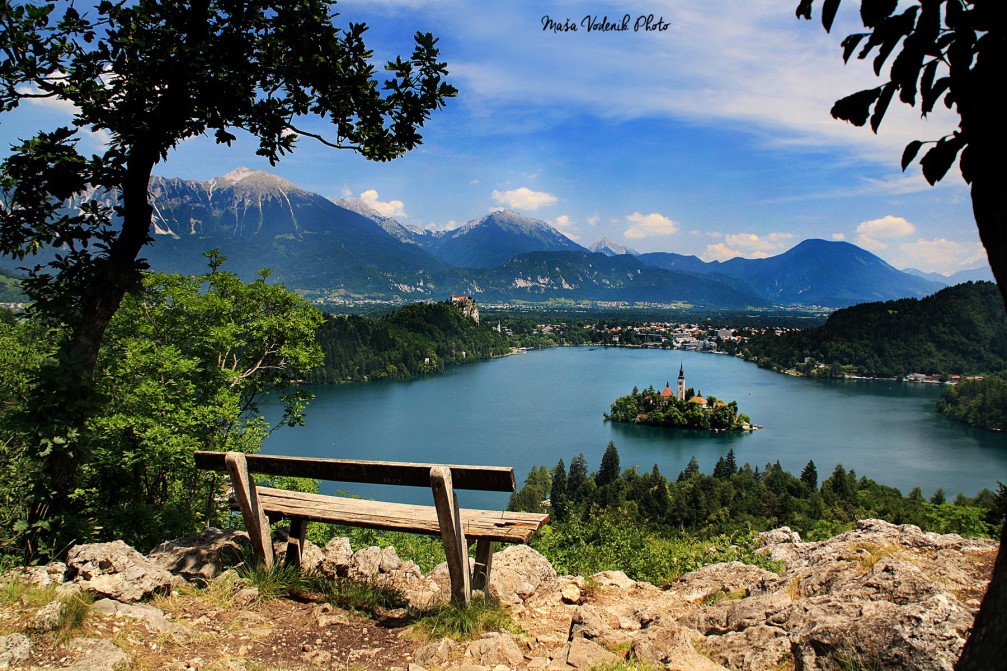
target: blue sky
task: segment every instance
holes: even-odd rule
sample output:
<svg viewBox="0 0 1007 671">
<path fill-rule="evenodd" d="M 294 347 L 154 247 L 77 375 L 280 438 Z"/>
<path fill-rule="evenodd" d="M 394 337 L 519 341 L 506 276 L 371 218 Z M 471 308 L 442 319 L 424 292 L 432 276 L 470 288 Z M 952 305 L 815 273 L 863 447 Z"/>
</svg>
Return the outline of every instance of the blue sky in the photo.
<svg viewBox="0 0 1007 671">
<path fill-rule="evenodd" d="M 275 168 L 254 156 L 254 144 L 244 139 L 229 149 L 202 138 L 183 143 L 156 172 L 161 175 L 206 180 L 241 166 L 270 170 L 305 188 L 332 198 L 361 196 L 380 211 L 419 227 L 452 228 L 504 206 L 547 221 L 586 246 L 604 236 L 640 251 L 671 251 L 713 259 L 775 255 L 809 237 L 846 240 L 867 248 L 894 265 L 946 273 L 986 263 L 974 226 L 968 190 L 955 168 L 938 187 L 929 187 L 914 165 L 904 174 L 898 169 L 903 146 L 911 139 L 937 139 L 955 127 L 955 118 L 943 108 L 926 120 L 895 100 L 878 134 L 831 119 L 828 111 L 836 98 L 877 83 L 870 66 L 857 60 L 844 67 L 839 42 L 856 28 L 856 3 L 846 2 L 830 36 L 819 24 L 795 19 L 796 0 L 675 0 L 574 2 L 515 0 L 347 0 L 338 4 L 343 19 L 368 23 L 369 44 L 380 60 L 411 51 L 411 36 L 417 30 L 435 33 L 459 95 L 428 122 L 423 146 L 393 163 L 372 163 L 350 153 L 328 149 L 306 138 Z M 63 110 L 37 106 L 4 120 L 0 141 L 26 135 L 30 126 L 58 121 Z M 588 16 L 618 21 L 629 14 L 631 29 L 622 33 L 586 31 L 580 23 Z M 651 15 L 668 27 L 659 31 L 633 31 L 636 18 Z M 577 32 L 543 31 L 543 17 L 578 25 Z"/>
</svg>

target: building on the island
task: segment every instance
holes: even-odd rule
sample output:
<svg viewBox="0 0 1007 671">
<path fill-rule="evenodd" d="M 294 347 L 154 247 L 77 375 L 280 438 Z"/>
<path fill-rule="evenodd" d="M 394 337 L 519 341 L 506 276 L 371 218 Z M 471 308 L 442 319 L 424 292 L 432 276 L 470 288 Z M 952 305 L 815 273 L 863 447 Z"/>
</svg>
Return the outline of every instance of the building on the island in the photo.
<svg viewBox="0 0 1007 671">
<path fill-rule="evenodd" d="M 707 400 L 700 396 L 694 396 L 689 399 L 689 403 L 694 403 L 700 406 L 705 408 L 708 404 Z"/>
<path fill-rule="evenodd" d="M 451 304 L 459 308 L 464 316 L 472 319 L 478 324 L 480 320 L 478 308 L 474 299 L 470 296 L 452 294 L 450 300 Z"/>
<path fill-rule="evenodd" d="M 676 398 L 680 401 L 684 400 L 686 391 L 684 371 L 684 365 L 680 363 L 680 370 L 679 375 L 677 381 L 677 389 Z"/>
</svg>

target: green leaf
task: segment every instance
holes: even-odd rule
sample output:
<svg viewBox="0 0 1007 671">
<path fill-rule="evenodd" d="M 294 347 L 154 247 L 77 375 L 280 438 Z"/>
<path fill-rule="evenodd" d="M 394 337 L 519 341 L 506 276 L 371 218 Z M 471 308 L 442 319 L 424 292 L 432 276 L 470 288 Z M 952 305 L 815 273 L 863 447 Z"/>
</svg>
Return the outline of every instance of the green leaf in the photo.
<svg viewBox="0 0 1007 671">
<path fill-rule="evenodd" d="M 905 171 L 909 164 L 915 158 L 923 144 L 923 141 L 915 140 L 908 143 L 902 155 L 901 166 L 903 171 Z"/>
</svg>

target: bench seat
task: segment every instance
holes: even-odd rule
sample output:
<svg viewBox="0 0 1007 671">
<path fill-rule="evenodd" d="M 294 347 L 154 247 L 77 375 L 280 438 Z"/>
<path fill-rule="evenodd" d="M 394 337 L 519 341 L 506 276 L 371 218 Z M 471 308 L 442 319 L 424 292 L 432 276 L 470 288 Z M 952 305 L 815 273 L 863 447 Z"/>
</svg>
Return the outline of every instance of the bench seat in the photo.
<svg viewBox="0 0 1007 671">
<path fill-rule="evenodd" d="M 299 492 L 262 487 L 257 487 L 258 503 L 270 518 L 299 518 L 305 520 L 437 536 L 441 535 L 436 508 L 432 506 L 386 502 Z M 494 511 L 460 508 L 461 528 L 467 539 L 514 543 L 526 543 L 548 520 L 548 515 L 502 511 Z"/>
<path fill-rule="evenodd" d="M 233 490 L 232 506 L 241 512 L 257 560 L 269 568 L 273 563 L 271 524 L 283 519 L 290 521 L 285 562 L 299 566 L 309 521 L 440 536 L 444 547 L 451 585 L 451 600 L 463 606 L 469 603 L 472 589 L 486 589 L 489 584 L 494 542 L 527 543 L 536 532 L 549 522 L 549 514 L 463 509 L 458 504 L 455 488 L 489 491 L 515 491 L 513 468 L 499 467 L 349 460 L 199 451 L 193 455 L 197 468 L 228 472 Z M 300 492 L 257 486 L 253 473 L 269 475 L 376 484 L 430 487 L 434 505 L 404 504 Z M 469 544 L 475 544 L 474 567 L 470 574 Z"/>
</svg>

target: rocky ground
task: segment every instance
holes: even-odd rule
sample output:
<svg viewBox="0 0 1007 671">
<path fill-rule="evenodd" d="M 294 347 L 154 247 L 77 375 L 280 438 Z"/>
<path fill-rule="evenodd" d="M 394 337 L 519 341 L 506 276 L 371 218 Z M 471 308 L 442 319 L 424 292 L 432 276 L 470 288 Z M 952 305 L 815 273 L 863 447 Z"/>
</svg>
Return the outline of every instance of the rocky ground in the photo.
<svg viewBox="0 0 1007 671">
<path fill-rule="evenodd" d="M 995 542 L 920 532 L 918 528 L 865 519 L 852 531 L 822 542 L 804 543 L 787 529 L 762 534 L 763 551 L 786 566 L 781 575 L 738 563 L 709 565 L 664 588 L 634 581 L 617 571 L 586 577 L 558 576 L 546 560 L 526 546 L 512 546 L 494 555 L 491 593 L 508 607 L 513 626 L 471 641 L 423 640 L 412 625 L 408 609 L 375 609 L 371 616 L 338 609 L 307 589 L 292 599 L 268 599 L 221 568 L 240 552 L 241 534 L 209 530 L 200 537 L 167 543 L 144 557 L 121 542 L 73 547 L 66 563 L 16 572 L 0 578 L 0 594 L 22 596 L 0 600 L 0 668 L 237 670 L 376 669 L 479 671 L 589 669 L 631 660 L 636 667 L 707 671 L 794 671 L 857 668 L 924 670 L 952 669 L 989 578 L 996 552 Z M 318 574 L 348 577 L 400 590 L 417 609 L 445 599 L 449 587 L 443 566 L 426 575 L 387 548 L 369 548 L 352 553 L 345 539 L 336 539 L 324 548 L 309 547 L 304 563 Z M 89 595 L 82 623 L 70 631 L 61 627 L 76 593 Z M 40 587 L 26 592 L 26 582 Z M 209 584 L 197 590 L 192 581 Z"/>
</svg>

